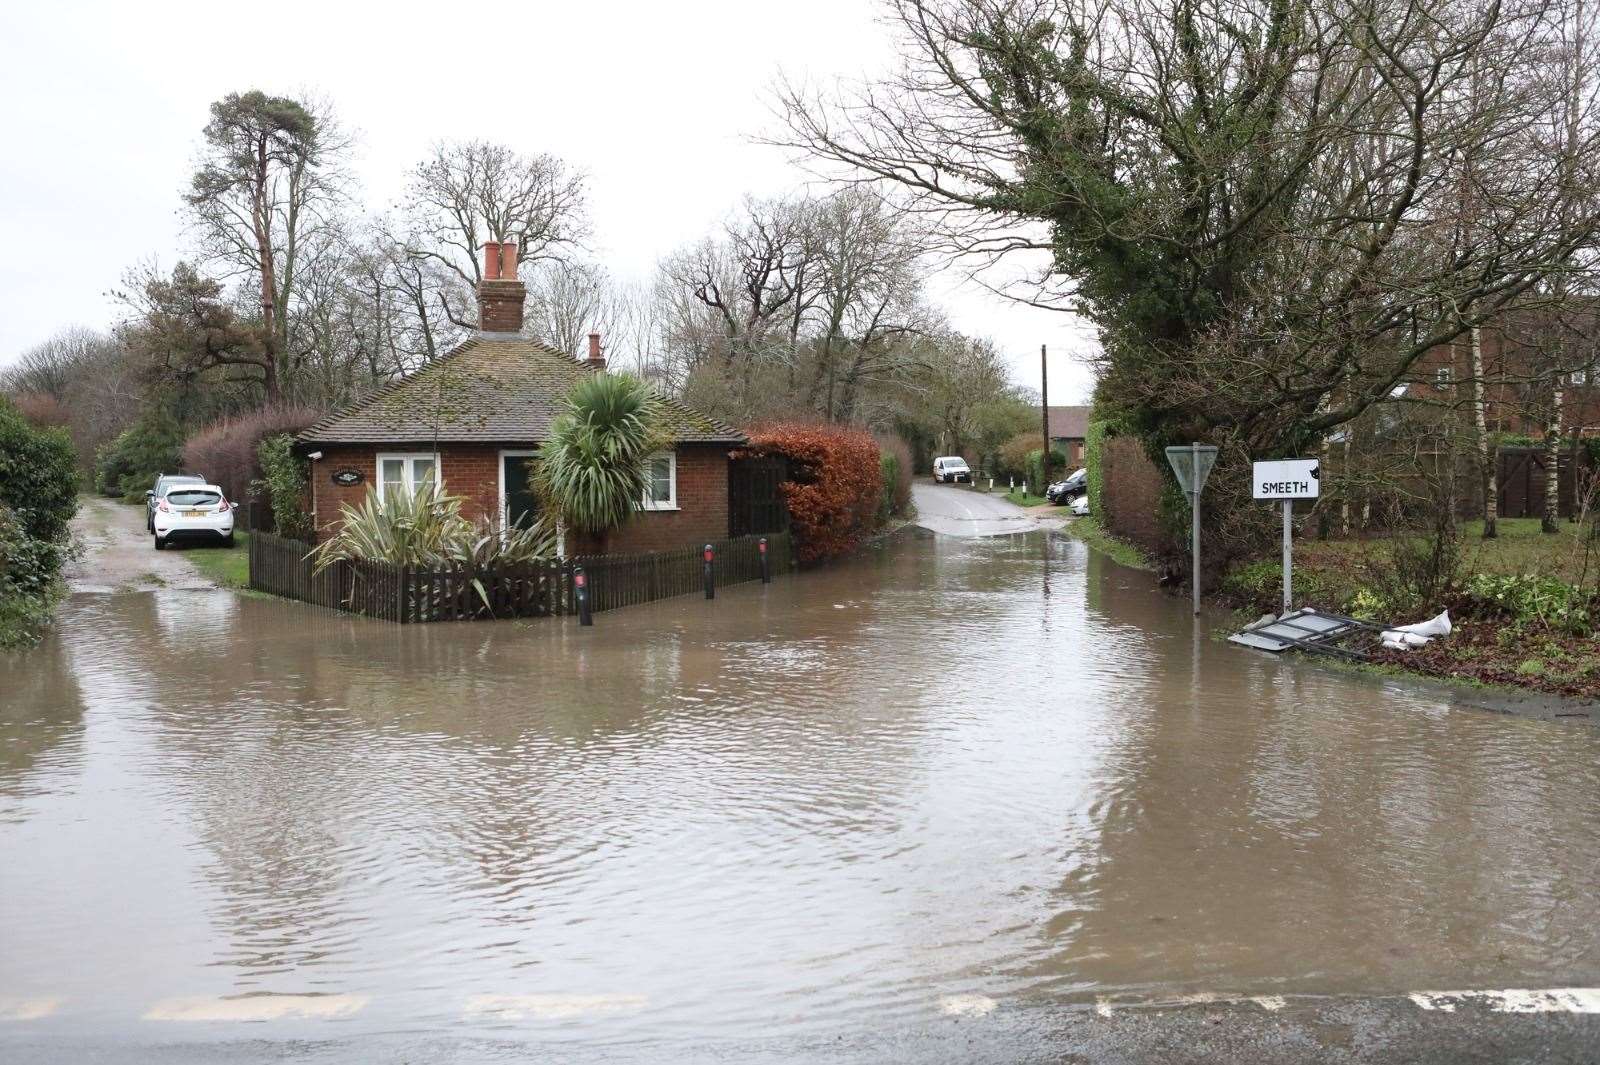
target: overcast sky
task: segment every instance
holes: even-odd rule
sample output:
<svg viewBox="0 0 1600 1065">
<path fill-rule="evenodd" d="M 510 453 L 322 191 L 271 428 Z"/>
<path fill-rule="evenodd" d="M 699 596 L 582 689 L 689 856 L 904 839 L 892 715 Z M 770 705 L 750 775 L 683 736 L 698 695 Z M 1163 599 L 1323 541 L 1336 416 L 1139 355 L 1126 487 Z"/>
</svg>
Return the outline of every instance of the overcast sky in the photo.
<svg viewBox="0 0 1600 1065">
<path fill-rule="evenodd" d="M 117 313 L 106 295 L 130 264 L 153 255 L 168 266 L 186 250 L 179 204 L 211 102 L 230 91 L 313 92 L 327 97 L 359 139 L 354 162 L 358 201 L 375 211 L 396 201 L 406 172 L 436 139 L 487 137 L 528 153 L 551 152 L 588 173 L 596 256 L 618 277 L 645 277 L 660 256 L 709 232 L 748 191 L 762 197 L 792 191 L 812 180 L 780 151 L 750 141 L 770 124 L 766 91 L 780 70 L 819 83 L 867 76 L 893 61 L 892 38 L 871 0 L 698 0 L 691 4 L 633 1 L 440 5 L 313 3 L 65 3 L 6 4 L 0 14 L 0 91 L 8 103 L 0 184 L 0 366 L 66 324 L 105 326 Z M 934 293 L 960 330 L 995 339 L 1010 357 L 1018 383 L 1039 386 L 1039 344 L 1050 345 L 1051 400 L 1060 403 L 1087 401 L 1091 378 L 1074 356 L 1093 343 L 1072 317 L 1006 303 L 948 271 Z"/>
</svg>

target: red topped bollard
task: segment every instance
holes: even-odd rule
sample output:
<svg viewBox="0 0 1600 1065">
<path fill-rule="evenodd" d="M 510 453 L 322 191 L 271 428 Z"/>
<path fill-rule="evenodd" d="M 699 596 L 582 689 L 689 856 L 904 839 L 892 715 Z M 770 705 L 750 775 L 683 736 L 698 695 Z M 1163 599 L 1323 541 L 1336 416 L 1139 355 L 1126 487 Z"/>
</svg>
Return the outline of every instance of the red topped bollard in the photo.
<svg viewBox="0 0 1600 1065">
<path fill-rule="evenodd" d="M 578 610 L 580 626 L 592 626 L 593 622 L 586 574 L 581 566 L 576 566 L 573 572 L 573 581 Z"/>
</svg>

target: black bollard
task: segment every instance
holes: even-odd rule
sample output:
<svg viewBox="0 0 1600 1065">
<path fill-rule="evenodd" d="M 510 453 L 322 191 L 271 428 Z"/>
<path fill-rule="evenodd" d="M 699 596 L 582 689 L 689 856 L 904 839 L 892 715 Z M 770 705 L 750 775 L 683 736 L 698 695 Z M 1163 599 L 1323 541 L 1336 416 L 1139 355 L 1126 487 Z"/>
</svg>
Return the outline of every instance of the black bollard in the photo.
<svg viewBox="0 0 1600 1065">
<path fill-rule="evenodd" d="M 758 543 L 758 547 L 760 571 L 760 579 L 763 584 L 770 583 L 770 574 L 768 552 L 768 543 L 766 537 L 761 537 Z"/>
<path fill-rule="evenodd" d="M 708 543 L 704 546 L 703 567 L 705 594 L 706 600 L 712 600 L 715 596 L 713 569 L 714 550 L 713 545 Z"/>
<path fill-rule="evenodd" d="M 593 622 L 586 576 L 582 567 L 574 567 L 573 579 L 578 608 L 580 626 L 592 626 Z"/>
</svg>

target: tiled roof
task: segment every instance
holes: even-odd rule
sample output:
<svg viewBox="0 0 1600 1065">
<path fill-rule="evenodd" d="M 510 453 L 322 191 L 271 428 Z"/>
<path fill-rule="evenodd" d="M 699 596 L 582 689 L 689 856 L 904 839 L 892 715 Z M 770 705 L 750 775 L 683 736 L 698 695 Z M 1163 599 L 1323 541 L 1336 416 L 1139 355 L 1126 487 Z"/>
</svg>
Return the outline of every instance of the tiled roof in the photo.
<svg viewBox="0 0 1600 1065">
<path fill-rule="evenodd" d="M 1079 439 L 1086 438 L 1090 414 L 1092 408 L 1088 406 L 1049 406 L 1048 411 L 1049 436 L 1053 439 Z"/>
<path fill-rule="evenodd" d="M 516 335 L 481 333 L 409 376 L 388 385 L 372 395 L 321 420 L 296 436 L 301 444 L 465 442 L 536 443 L 546 439 L 551 423 L 562 413 L 569 388 L 592 371 L 582 363 L 551 347 Z M 664 396 L 670 430 L 678 443 L 745 443 L 743 433 Z"/>
</svg>

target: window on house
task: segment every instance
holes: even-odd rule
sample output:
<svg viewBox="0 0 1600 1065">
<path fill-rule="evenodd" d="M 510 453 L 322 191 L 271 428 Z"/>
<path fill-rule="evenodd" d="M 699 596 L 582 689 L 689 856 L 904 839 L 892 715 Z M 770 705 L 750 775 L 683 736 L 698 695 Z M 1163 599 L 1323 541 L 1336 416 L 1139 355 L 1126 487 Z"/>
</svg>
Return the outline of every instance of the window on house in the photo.
<svg viewBox="0 0 1600 1065">
<path fill-rule="evenodd" d="M 381 454 L 377 456 L 378 477 L 382 495 L 386 498 L 395 493 L 404 492 L 414 494 L 423 490 L 434 490 L 437 486 L 437 458 L 434 454 L 421 453 L 417 454 Z"/>
<path fill-rule="evenodd" d="M 1450 367 L 1446 366 L 1442 366 L 1436 369 L 1435 383 L 1439 389 L 1448 389 L 1452 382 L 1452 372 Z"/>
<path fill-rule="evenodd" d="M 646 510 L 676 510 L 676 452 L 659 452 L 646 459 L 646 487 L 642 507 Z"/>
</svg>

